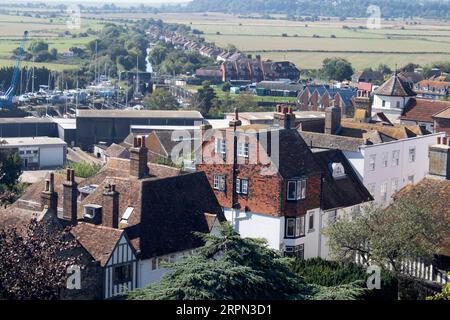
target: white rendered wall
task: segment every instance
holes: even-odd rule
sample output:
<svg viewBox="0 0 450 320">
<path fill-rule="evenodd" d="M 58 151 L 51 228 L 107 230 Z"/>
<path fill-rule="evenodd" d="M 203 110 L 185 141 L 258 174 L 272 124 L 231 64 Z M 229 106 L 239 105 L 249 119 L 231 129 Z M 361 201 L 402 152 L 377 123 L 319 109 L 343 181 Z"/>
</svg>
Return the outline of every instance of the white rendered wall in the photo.
<svg viewBox="0 0 450 320">
<path fill-rule="evenodd" d="M 42 146 L 39 148 L 40 166 L 41 168 L 52 167 L 61 167 L 64 165 L 65 159 L 65 154 L 66 150 L 65 146 L 61 145 L 62 146 L 56 145 L 50 145 L 48 146 Z"/>
<path fill-rule="evenodd" d="M 404 108 L 408 101 L 409 101 L 410 97 L 401 97 L 385 96 L 375 95 L 372 106 L 372 115 L 378 112 L 382 112 L 388 117 L 391 122 L 397 123 L 399 122 L 398 118 L 402 115 Z M 400 104 L 398 109 L 396 105 L 398 101 Z M 383 99 L 385 101 L 385 105 L 383 108 Z"/>
<path fill-rule="evenodd" d="M 394 192 L 392 186 L 392 179 L 398 179 L 398 189 L 402 188 L 408 184 L 408 177 L 414 175 L 414 184 L 419 182 L 428 174 L 429 164 L 428 149 L 430 145 L 435 144 L 438 136 L 444 137 L 445 133 L 433 134 L 373 145 L 362 147 L 362 153 L 365 159 L 364 163 L 363 184 L 370 190 L 371 185 L 375 185 L 374 193 L 375 203 L 387 205 L 391 201 L 391 196 Z M 392 166 L 392 155 L 394 150 L 399 150 L 400 154 L 399 159 L 399 166 Z M 382 183 L 387 183 L 387 202 L 383 202 L 380 196 Z M 409 161 L 409 147 L 416 147 L 414 163 Z M 375 155 L 375 171 L 369 170 L 369 160 L 371 155 Z M 388 157 L 388 165 L 384 168 L 383 161 L 383 153 L 387 153 Z"/>
</svg>

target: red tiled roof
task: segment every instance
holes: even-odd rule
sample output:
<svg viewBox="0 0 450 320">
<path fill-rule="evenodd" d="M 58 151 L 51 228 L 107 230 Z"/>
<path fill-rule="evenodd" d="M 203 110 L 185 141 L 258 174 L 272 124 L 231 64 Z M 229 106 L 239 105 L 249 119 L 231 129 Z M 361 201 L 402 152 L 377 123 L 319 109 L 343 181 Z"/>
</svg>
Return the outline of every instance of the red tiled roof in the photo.
<svg viewBox="0 0 450 320">
<path fill-rule="evenodd" d="M 437 114 L 446 109 L 450 107 L 450 102 L 438 100 L 420 99 L 415 98 L 410 101 L 405 109 L 403 116 L 400 117 L 401 120 L 424 121 L 429 122 L 433 122 L 433 115 Z"/>
<path fill-rule="evenodd" d="M 100 262 L 101 266 L 105 266 L 116 245 L 123 233 L 123 230 L 111 228 L 99 225 L 95 225 L 88 223 L 81 222 L 71 229 L 71 232 L 79 243 L 83 246 L 96 261 Z"/>
</svg>

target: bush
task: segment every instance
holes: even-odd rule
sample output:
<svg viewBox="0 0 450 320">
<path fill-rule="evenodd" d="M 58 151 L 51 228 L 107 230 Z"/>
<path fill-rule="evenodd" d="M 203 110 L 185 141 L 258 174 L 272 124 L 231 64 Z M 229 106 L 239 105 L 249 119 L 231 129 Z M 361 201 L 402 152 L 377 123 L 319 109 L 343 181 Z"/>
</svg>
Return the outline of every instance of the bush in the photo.
<svg viewBox="0 0 450 320">
<path fill-rule="evenodd" d="M 293 260 L 291 267 L 293 271 L 304 278 L 305 282 L 319 286 L 332 287 L 350 285 L 358 283 L 365 287 L 368 275 L 363 267 L 355 263 L 345 263 L 325 260 L 320 258 L 314 258 L 306 260 Z M 367 300 L 397 300 L 397 280 L 388 272 L 382 271 L 381 280 L 381 290 L 366 290 L 360 298 Z"/>
<path fill-rule="evenodd" d="M 92 164 L 84 162 L 80 163 L 76 163 L 72 162 L 67 165 L 66 164 L 66 168 L 71 168 L 75 170 L 75 176 L 77 177 L 84 178 L 88 178 L 95 175 L 96 174 L 101 170 L 102 166 L 99 164 Z"/>
</svg>

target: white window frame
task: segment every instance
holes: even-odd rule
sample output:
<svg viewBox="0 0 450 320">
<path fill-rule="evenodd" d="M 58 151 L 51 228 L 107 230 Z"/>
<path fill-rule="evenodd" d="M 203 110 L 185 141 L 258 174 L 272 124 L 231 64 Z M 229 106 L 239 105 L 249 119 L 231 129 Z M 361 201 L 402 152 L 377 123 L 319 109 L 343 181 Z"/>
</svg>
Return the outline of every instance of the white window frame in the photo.
<svg viewBox="0 0 450 320">
<path fill-rule="evenodd" d="M 370 155 L 369 156 L 369 171 L 375 171 L 376 167 L 376 155 L 374 154 Z"/>
<path fill-rule="evenodd" d="M 221 154 L 225 155 L 226 153 L 226 140 L 222 138 L 217 138 L 215 141 L 215 152 Z"/>
<path fill-rule="evenodd" d="M 382 157 L 383 168 L 384 166 L 385 168 L 388 167 L 388 159 L 389 155 L 388 152 L 383 152 Z"/>
<path fill-rule="evenodd" d="M 285 236 L 285 238 L 297 238 L 304 237 L 305 235 L 305 216 L 302 216 L 298 217 L 286 217 Z M 293 223 L 292 228 L 293 226 L 293 233 L 291 234 L 288 232 L 290 224 L 292 224 Z"/>
<path fill-rule="evenodd" d="M 249 143 L 247 142 L 238 142 L 237 149 L 237 154 L 238 156 L 248 158 L 249 156 Z"/>
<path fill-rule="evenodd" d="M 226 187 L 226 179 L 224 175 L 214 175 L 213 180 L 214 178 L 213 185 L 213 189 L 220 191 L 225 191 Z"/>
<path fill-rule="evenodd" d="M 400 163 L 400 150 L 393 150 L 392 153 L 392 166 L 394 167 L 398 167 Z"/>
<path fill-rule="evenodd" d="M 383 182 L 381 185 L 380 190 L 380 195 L 381 201 L 386 202 L 387 200 L 387 184 L 388 184 L 387 182 Z"/>
<path fill-rule="evenodd" d="M 316 229 L 314 228 L 315 222 L 315 217 L 314 212 L 312 212 L 309 214 L 308 223 L 308 232 L 312 232 Z M 312 227 L 311 225 L 312 222 Z"/>
<path fill-rule="evenodd" d="M 398 178 L 395 178 L 391 179 L 391 193 L 393 194 L 397 192 L 399 187 L 399 180 Z"/>
<path fill-rule="evenodd" d="M 409 161 L 410 163 L 414 163 L 416 158 L 416 147 L 409 147 L 408 156 Z"/>
<path fill-rule="evenodd" d="M 306 197 L 307 180 L 306 179 L 302 179 L 300 180 L 288 180 L 287 183 L 287 200 L 293 201 L 297 201 L 303 199 L 307 198 Z M 294 192 L 292 192 L 296 195 L 294 197 L 290 197 L 289 193 L 290 195 L 289 189 L 292 184 L 294 185 Z"/>
</svg>

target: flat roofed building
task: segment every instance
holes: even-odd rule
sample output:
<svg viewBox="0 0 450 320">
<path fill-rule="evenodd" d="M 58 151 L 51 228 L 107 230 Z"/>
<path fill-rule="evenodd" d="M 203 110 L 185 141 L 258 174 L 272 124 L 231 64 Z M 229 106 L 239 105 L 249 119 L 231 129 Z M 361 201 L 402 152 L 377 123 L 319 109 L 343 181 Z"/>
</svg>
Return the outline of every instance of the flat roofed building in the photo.
<svg viewBox="0 0 450 320">
<path fill-rule="evenodd" d="M 121 142 L 129 135 L 131 126 L 188 126 L 199 125 L 203 123 L 203 116 L 197 111 L 177 111 L 155 110 L 78 110 L 76 119 L 77 135 L 77 145 L 85 150 L 91 150 L 96 143 L 103 141 L 108 144 Z"/>
<path fill-rule="evenodd" d="M 21 137 L 37 137 L 41 136 L 58 137 L 58 131 L 57 124 L 49 118 L 40 118 L 29 117 L 25 118 L 0 118 L 0 137 L 6 138 Z"/>
<path fill-rule="evenodd" d="M 24 170 L 31 169 L 38 169 L 62 167 L 66 160 L 66 155 L 67 143 L 60 139 L 53 137 L 26 137 L 22 138 L 0 138 L 0 150 L 10 149 L 17 152 L 22 160 L 22 166 Z"/>
</svg>

